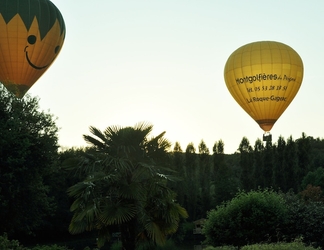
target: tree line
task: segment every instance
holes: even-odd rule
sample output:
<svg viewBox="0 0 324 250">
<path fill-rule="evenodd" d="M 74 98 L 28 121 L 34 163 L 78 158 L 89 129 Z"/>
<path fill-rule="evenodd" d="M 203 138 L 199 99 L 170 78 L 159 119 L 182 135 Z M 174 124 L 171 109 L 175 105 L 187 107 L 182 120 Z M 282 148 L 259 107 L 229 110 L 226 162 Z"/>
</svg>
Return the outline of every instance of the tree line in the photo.
<svg viewBox="0 0 324 250">
<path fill-rule="evenodd" d="M 203 140 L 199 143 L 197 151 L 193 143 L 189 143 L 184 152 L 179 143 L 175 143 L 172 153 L 172 165 L 177 173 L 183 177 L 181 182 L 177 183 L 175 188 L 177 191 L 179 202 L 184 205 L 188 210 L 192 220 L 194 220 L 205 217 L 205 213 L 222 202 L 231 199 L 239 189 L 248 191 L 254 189 L 271 187 L 276 190 L 280 190 L 285 193 L 291 190 L 297 193 L 305 189 L 306 185 L 302 186 L 303 179 L 308 173 L 324 166 L 324 141 L 319 138 L 314 138 L 302 133 L 301 137 L 295 140 L 290 136 L 286 141 L 281 135 L 276 142 L 264 142 L 259 139 L 256 140 L 253 147 L 245 136 L 238 146 L 236 153 L 229 155 L 224 154 L 225 143 L 221 140 L 215 142 L 211 153 Z M 313 183 L 313 185 L 324 185 L 324 182 L 320 183 Z"/>
<path fill-rule="evenodd" d="M 72 238 L 70 232 L 80 232 L 89 229 L 109 229 L 103 227 L 97 228 L 92 224 L 75 224 L 83 222 L 79 218 L 87 218 L 78 209 L 88 203 L 75 201 L 88 198 L 86 190 L 90 191 L 91 185 L 85 186 L 85 182 L 91 184 L 94 179 L 99 182 L 110 180 L 110 185 L 101 187 L 110 191 L 105 196 L 112 200 L 116 199 L 126 208 L 130 209 L 127 215 L 119 217 L 119 222 L 124 222 L 129 218 L 137 216 L 134 209 L 142 209 L 141 218 L 147 217 L 172 221 L 170 225 L 164 224 L 165 231 L 160 230 L 162 236 L 174 232 L 183 220 L 194 221 L 206 217 L 207 212 L 223 202 L 232 199 L 239 190 L 249 190 L 268 187 L 285 192 L 291 190 L 297 194 L 306 189 L 308 184 L 318 187 L 324 185 L 324 175 L 322 170 L 324 163 L 324 140 L 308 136 L 304 133 L 297 139 L 279 137 L 277 142 L 263 142 L 258 138 L 253 147 L 247 138 L 243 138 L 236 153 L 229 155 L 224 154 L 225 143 L 221 140 L 216 141 L 211 152 L 202 139 L 197 148 L 190 142 L 184 151 L 178 142 L 171 148 L 163 133 L 154 140 L 148 139 L 143 132 L 135 132 L 138 140 L 134 145 L 125 146 L 125 142 L 134 142 L 133 132 L 136 127 L 120 128 L 112 127 L 107 137 L 106 131 L 98 131 L 93 126 L 90 131 L 92 135 L 83 137 L 90 142 L 89 147 L 60 149 L 58 143 L 58 129 L 55 123 L 56 118 L 52 115 L 39 110 L 38 99 L 27 96 L 22 100 L 16 98 L 2 89 L 0 101 L 0 213 L 1 219 L 0 234 L 6 233 L 10 236 L 29 241 L 68 239 Z M 142 236 L 163 242 L 163 237 L 158 238 L 152 223 L 141 228 Z M 122 228 L 106 213 L 101 215 L 102 223 L 112 223 L 112 229 L 117 231 Z M 157 202 L 163 207 L 167 206 L 172 213 L 174 217 L 169 217 L 165 214 L 159 214 L 153 209 Z M 132 204 L 136 195 L 146 198 L 145 202 L 141 199 Z M 152 125 L 141 127 L 147 132 L 151 132 Z M 76 160 L 73 167 L 68 167 L 67 163 Z M 102 194 L 96 189 L 98 203 Z M 118 169 L 123 169 L 118 176 L 113 173 Z M 135 188 L 135 184 L 142 185 L 142 191 Z M 125 184 L 125 178 L 136 182 Z M 112 209 L 106 204 L 106 211 Z M 125 171 L 131 169 L 136 172 Z"/>
</svg>

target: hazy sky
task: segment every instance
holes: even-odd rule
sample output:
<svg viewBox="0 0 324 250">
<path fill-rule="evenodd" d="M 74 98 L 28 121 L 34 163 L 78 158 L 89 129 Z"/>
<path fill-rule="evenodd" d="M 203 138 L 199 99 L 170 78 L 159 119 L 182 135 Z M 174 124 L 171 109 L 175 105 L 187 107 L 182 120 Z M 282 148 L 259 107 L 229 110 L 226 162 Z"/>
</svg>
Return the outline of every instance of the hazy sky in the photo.
<svg viewBox="0 0 324 250">
<path fill-rule="evenodd" d="M 303 1 L 287 0 L 274 0 L 270 1 L 256 0 L 223 0 L 145 0 L 53 0 L 52 2 L 59 8 L 65 20 L 67 32 L 64 46 L 60 54 L 52 66 L 35 84 L 27 93 L 39 97 L 41 109 L 48 111 L 58 118 L 57 124 L 60 129 L 59 142 L 62 147 L 85 146 L 82 134 L 89 134 L 89 126 L 94 126 L 102 130 L 111 125 L 132 126 L 143 120 L 154 125 L 153 136 L 166 130 L 166 136 L 172 143 L 179 142 L 184 151 L 189 143 L 193 142 L 198 152 L 198 145 L 203 138 L 212 153 L 214 142 L 222 139 L 225 144 L 225 152 L 230 154 L 235 152 L 244 136 L 248 138 L 252 146 L 258 138 L 262 138 L 263 132 L 256 122 L 236 103 L 226 88 L 223 75 L 224 66 L 230 54 L 239 47 L 251 42 L 266 40 L 278 41 L 289 45 L 299 53 L 304 63 L 304 80 L 297 96 L 271 130 L 274 143 L 281 134 L 286 140 L 291 134 L 294 139 L 299 138 L 303 132 L 310 136 L 323 138 L 324 132 L 324 79 L 324 31 L 324 0 Z"/>
</svg>

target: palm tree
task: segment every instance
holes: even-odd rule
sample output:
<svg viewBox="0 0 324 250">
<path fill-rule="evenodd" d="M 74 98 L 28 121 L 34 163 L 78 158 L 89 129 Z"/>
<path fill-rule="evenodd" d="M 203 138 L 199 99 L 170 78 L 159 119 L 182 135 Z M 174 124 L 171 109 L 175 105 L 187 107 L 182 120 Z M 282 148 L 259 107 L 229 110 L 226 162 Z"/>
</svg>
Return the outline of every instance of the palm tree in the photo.
<svg viewBox="0 0 324 250">
<path fill-rule="evenodd" d="M 180 218 L 188 216 L 186 210 L 176 202 L 176 194 L 167 186 L 167 182 L 173 178 L 163 173 L 163 166 L 167 161 L 170 144 L 164 137 L 165 132 L 155 137 L 148 138 L 154 126 L 144 123 L 140 123 L 132 127 L 121 127 L 115 126 L 109 127 L 103 132 L 94 127 L 90 127 L 91 135 L 84 135 L 84 139 L 90 144 L 89 149 L 85 151 L 84 155 L 75 161 L 70 162 L 72 168 L 84 176 L 84 180 L 69 188 L 68 194 L 75 199 L 70 209 L 74 214 L 68 230 L 73 234 L 94 230 L 98 230 L 98 245 L 102 246 L 110 238 L 112 233 L 118 230 L 121 234 L 122 245 L 124 250 L 133 250 L 142 241 L 152 241 L 158 245 L 163 245 L 168 235 L 177 231 Z"/>
</svg>

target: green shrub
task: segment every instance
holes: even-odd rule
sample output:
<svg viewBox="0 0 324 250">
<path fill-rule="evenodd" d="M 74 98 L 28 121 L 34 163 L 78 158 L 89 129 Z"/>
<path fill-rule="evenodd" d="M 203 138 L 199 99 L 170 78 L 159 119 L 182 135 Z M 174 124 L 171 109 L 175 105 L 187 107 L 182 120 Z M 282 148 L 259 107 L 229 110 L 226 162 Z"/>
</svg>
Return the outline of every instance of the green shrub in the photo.
<svg viewBox="0 0 324 250">
<path fill-rule="evenodd" d="M 241 191 L 230 201 L 224 203 L 208 213 L 207 219 L 203 231 L 206 237 L 206 243 L 215 246 L 229 245 L 240 246 L 263 242 L 274 241 L 278 241 L 280 238 L 281 225 L 286 222 L 287 214 L 287 209 L 283 197 L 272 190 L 259 190 L 248 192 Z"/>
<path fill-rule="evenodd" d="M 312 201 L 305 202 L 297 197 L 299 196 L 292 193 L 288 193 L 283 195 L 288 209 L 288 220 L 283 231 L 287 240 L 290 241 L 298 237 L 302 237 L 304 242 L 307 244 L 324 247 L 324 202 L 310 202 Z"/>
<path fill-rule="evenodd" d="M 239 248 L 232 246 L 225 246 L 215 247 L 209 246 L 203 249 L 206 250 L 236 250 Z"/>
<path fill-rule="evenodd" d="M 121 250 L 122 249 L 122 245 L 121 241 L 117 242 L 116 242 L 111 245 L 110 250 Z"/>
<path fill-rule="evenodd" d="M 174 244 L 179 244 L 183 243 L 187 239 L 192 237 L 192 233 L 194 228 L 195 227 L 193 222 L 181 221 L 181 224 L 180 222 L 179 227 L 176 233 L 172 235 L 172 240 L 176 243 Z"/>
<path fill-rule="evenodd" d="M 306 189 L 307 185 L 311 184 L 313 186 L 319 186 L 322 188 L 324 188 L 324 168 L 320 167 L 315 170 L 316 171 L 311 172 L 307 172 L 309 173 L 303 178 L 302 183 L 301 185 L 302 189 Z"/>
<path fill-rule="evenodd" d="M 56 245 L 41 245 L 43 246 L 38 245 L 32 248 L 31 250 L 70 250 L 67 247 L 63 246 L 59 246 L 55 244 Z"/>
<path fill-rule="evenodd" d="M 316 250 L 316 248 L 310 246 L 306 246 L 300 241 L 294 241 L 296 242 L 288 243 L 278 243 L 264 244 L 260 244 L 248 245 L 241 248 L 241 250 Z"/>
<path fill-rule="evenodd" d="M 152 242 L 147 242 L 143 243 L 136 248 L 136 250 L 164 250 L 177 249 L 177 248 L 174 243 L 171 239 L 170 239 L 166 241 L 165 245 L 161 246 L 157 246 Z"/>
<path fill-rule="evenodd" d="M 14 250 L 27 250 L 27 249 L 20 245 L 19 241 L 15 240 L 9 240 L 7 234 L 2 235 L 4 236 L 0 236 L 0 250 L 9 250 L 7 249 Z"/>
<path fill-rule="evenodd" d="M 83 249 L 84 250 L 100 250 L 98 248 L 94 248 L 92 249 L 88 246 Z M 116 249 L 120 250 L 121 248 L 121 243 L 119 247 L 119 248 Z M 114 249 L 109 249 L 112 250 Z"/>
</svg>

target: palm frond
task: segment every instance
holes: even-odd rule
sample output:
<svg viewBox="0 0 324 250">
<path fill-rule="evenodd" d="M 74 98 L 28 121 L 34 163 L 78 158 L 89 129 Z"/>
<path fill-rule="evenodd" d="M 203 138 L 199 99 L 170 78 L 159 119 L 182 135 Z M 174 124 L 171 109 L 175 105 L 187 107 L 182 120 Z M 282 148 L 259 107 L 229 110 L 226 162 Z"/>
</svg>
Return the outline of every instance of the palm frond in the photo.
<svg viewBox="0 0 324 250">
<path fill-rule="evenodd" d="M 100 130 L 93 126 L 90 126 L 89 129 L 92 134 L 97 137 L 101 140 L 101 144 L 105 144 L 107 140 L 106 135 L 105 137 L 105 133 L 101 132 Z"/>
<path fill-rule="evenodd" d="M 85 232 L 88 228 L 89 229 L 88 223 L 85 221 L 74 221 L 72 217 L 72 220 L 69 226 L 69 232 L 72 234 L 77 234 Z"/>
<path fill-rule="evenodd" d="M 164 136 L 166 133 L 166 131 L 163 132 L 156 136 L 151 138 L 148 143 L 149 144 L 155 144 L 159 146 L 159 148 L 163 148 L 166 149 L 170 147 L 171 147 L 172 144 L 171 143 L 168 139 L 164 138 Z"/>
<path fill-rule="evenodd" d="M 146 231 L 148 236 L 158 245 L 164 245 L 166 240 L 166 236 L 164 232 L 162 232 L 160 227 L 159 224 L 154 221 L 150 220 L 149 222 L 148 220 L 144 227 Z"/>
<path fill-rule="evenodd" d="M 102 205 L 101 210 L 101 212 L 98 217 L 99 220 L 105 225 L 112 225 L 116 224 L 116 225 L 125 223 L 135 217 L 136 213 L 136 207 L 131 203 L 115 202 L 117 203 L 110 202 L 106 202 Z"/>
<path fill-rule="evenodd" d="M 89 144 L 90 144 L 95 147 L 102 150 L 103 148 L 104 150 L 106 146 L 105 145 L 103 142 L 89 135 L 83 135 L 83 139 Z"/>
<path fill-rule="evenodd" d="M 140 123 L 136 123 L 134 126 L 134 129 L 137 130 L 141 131 L 145 131 L 147 135 L 152 132 L 153 128 L 153 125 L 147 122 L 138 122 Z"/>
<path fill-rule="evenodd" d="M 175 181 L 179 181 L 181 179 L 175 176 L 165 174 L 159 173 L 155 174 L 160 178 L 164 180 L 175 182 Z"/>
<path fill-rule="evenodd" d="M 115 137 L 122 128 L 123 127 L 117 126 L 110 126 L 106 128 L 104 132 L 106 138 L 109 138 L 110 140 Z"/>
<path fill-rule="evenodd" d="M 75 214 L 75 221 L 81 221 L 85 220 L 90 224 L 95 221 L 95 216 L 99 214 L 99 211 L 96 203 L 93 202 L 93 203 L 88 202 L 84 208 L 80 209 L 79 208 Z"/>
<path fill-rule="evenodd" d="M 144 164 L 140 164 L 135 168 L 134 169 L 132 173 L 132 181 L 137 183 L 142 182 L 148 180 L 150 180 L 152 177 L 151 171 L 149 167 L 149 165 Z"/>
<path fill-rule="evenodd" d="M 99 162 L 98 156 L 94 156 L 93 154 L 84 152 L 77 157 L 75 157 L 66 159 L 62 164 L 62 168 L 66 170 L 72 171 L 76 176 L 83 176 L 90 172 L 93 172 L 96 167 L 97 167 Z"/>
<path fill-rule="evenodd" d="M 135 200 L 144 200 L 145 198 L 146 193 L 145 190 L 141 184 L 136 182 L 132 182 L 130 183 L 123 183 L 125 184 L 119 183 L 122 185 L 119 185 L 119 194 L 121 198 Z"/>
<path fill-rule="evenodd" d="M 71 222 L 69 226 L 69 232 L 72 234 L 78 234 L 86 231 L 90 231 L 94 229 L 95 227 L 95 226 L 92 222 L 90 223 L 85 217 L 83 220 L 79 220 L 78 218 L 78 214 L 74 214 L 71 220 Z"/>
<path fill-rule="evenodd" d="M 168 223 L 171 228 L 176 231 L 180 218 L 188 218 L 188 214 L 186 210 L 178 204 L 174 202 L 166 202 L 165 205 L 166 205 L 165 208 L 166 208 L 161 214 L 162 217 L 164 222 Z"/>
<path fill-rule="evenodd" d="M 114 157 L 110 157 L 105 159 L 108 161 L 104 162 L 107 167 L 109 166 L 111 172 L 112 171 L 116 171 L 120 173 L 123 173 L 131 171 L 133 167 L 131 161 L 128 161 L 130 160 L 126 158 Z"/>
<path fill-rule="evenodd" d="M 77 200 L 76 198 L 70 207 L 70 211 L 73 212 L 77 211 L 78 210 L 83 207 L 84 200 L 81 198 L 77 198 Z"/>
<path fill-rule="evenodd" d="M 97 244 L 99 248 L 103 247 L 106 241 L 110 241 L 111 237 L 111 232 L 109 227 L 102 227 L 104 228 L 100 228 L 98 234 Z"/>
<path fill-rule="evenodd" d="M 68 195 L 72 197 L 82 197 L 83 199 L 87 199 L 90 194 L 91 194 L 93 189 L 95 185 L 93 182 L 89 181 L 82 181 L 84 182 L 80 182 L 74 185 L 69 188 L 68 189 Z"/>
<path fill-rule="evenodd" d="M 177 210 L 179 214 L 183 219 L 184 217 L 184 219 L 189 217 L 189 215 L 185 208 L 180 205 L 181 204 L 176 203 Z"/>
<path fill-rule="evenodd" d="M 72 157 L 74 158 L 69 158 L 63 161 L 62 166 L 63 169 L 71 171 L 71 170 L 75 170 L 79 164 L 80 162 L 80 158 L 78 157 Z"/>
</svg>

